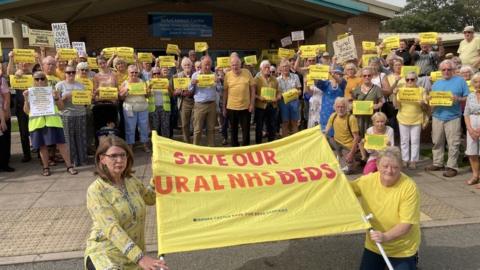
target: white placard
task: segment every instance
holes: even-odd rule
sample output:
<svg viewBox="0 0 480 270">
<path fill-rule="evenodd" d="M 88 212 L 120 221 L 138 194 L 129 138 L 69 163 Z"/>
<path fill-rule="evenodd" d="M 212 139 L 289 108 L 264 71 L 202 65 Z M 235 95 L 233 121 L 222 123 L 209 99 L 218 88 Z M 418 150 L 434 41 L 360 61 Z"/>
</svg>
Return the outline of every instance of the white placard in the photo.
<svg viewBox="0 0 480 270">
<path fill-rule="evenodd" d="M 54 36 L 55 46 L 57 49 L 60 48 L 71 48 L 68 31 L 66 23 L 52 23 L 52 29 Z"/>
<path fill-rule="evenodd" d="M 33 87 L 28 89 L 28 96 L 30 108 L 30 112 L 29 116 L 31 117 L 42 116 L 55 115 L 54 101 L 52 93 L 52 87 Z"/>
<path fill-rule="evenodd" d="M 356 47 L 353 35 L 350 35 L 350 36 L 343 38 L 333 42 L 334 51 L 336 56 L 339 63 L 343 63 L 349 60 L 356 59 L 357 59 L 357 54 Z"/>
<path fill-rule="evenodd" d="M 85 42 L 72 42 L 72 48 L 76 49 L 77 50 L 77 54 L 79 55 L 83 54 L 87 55 L 86 48 Z"/>
<path fill-rule="evenodd" d="M 304 40 L 304 32 L 302 29 L 301 31 L 297 31 L 291 32 L 292 41 L 299 41 Z"/>
<path fill-rule="evenodd" d="M 281 43 L 282 47 L 284 47 L 288 46 L 292 44 L 292 40 L 291 36 L 287 36 L 287 37 L 281 39 Z"/>
<path fill-rule="evenodd" d="M 29 46 L 44 47 L 54 47 L 54 38 L 53 33 L 52 31 L 44 30 L 33 29 L 29 29 Z"/>
</svg>

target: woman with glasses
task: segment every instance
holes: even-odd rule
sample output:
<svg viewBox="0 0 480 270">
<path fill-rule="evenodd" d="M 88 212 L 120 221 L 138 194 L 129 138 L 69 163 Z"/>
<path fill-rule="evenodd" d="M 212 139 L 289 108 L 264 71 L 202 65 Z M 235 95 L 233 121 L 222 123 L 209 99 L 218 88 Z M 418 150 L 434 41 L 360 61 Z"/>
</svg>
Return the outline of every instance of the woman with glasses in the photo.
<svg viewBox="0 0 480 270">
<path fill-rule="evenodd" d="M 138 178 L 133 175 L 132 167 L 134 161 L 131 149 L 123 140 L 115 136 L 109 136 L 102 140 L 95 155 L 96 174 L 97 178 L 90 186 L 87 191 L 87 207 L 93 222 L 90 234 L 88 238 L 85 253 L 85 268 L 89 270 L 102 269 L 168 269 L 164 261 L 153 258 L 146 255 L 145 234 L 146 205 L 155 205 L 156 196 L 153 181 L 146 187 Z"/>
<path fill-rule="evenodd" d="M 119 91 L 119 96 L 124 99 L 123 106 L 123 113 L 125 121 L 125 132 L 126 140 L 132 149 L 135 142 L 135 133 L 137 126 L 139 130 L 140 140 L 142 144 L 145 152 L 150 152 L 148 145 L 148 136 L 149 132 L 148 121 L 148 103 L 146 99 L 147 96 L 145 83 L 139 78 L 139 72 L 137 66 L 131 64 L 128 68 L 128 79 L 121 84 Z"/>
<path fill-rule="evenodd" d="M 349 102 L 351 105 L 352 99 L 351 94 L 354 89 L 358 87 L 362 84 L 362 80 L 361 76 L 357 76 L 357 66 L 353 63 L 350 62 L 345 65 L 345 78 L 347 82 L 347 84 L 345 88 L 345 94 L 344 96 Z"/>
<path fill-rule="evenodd" d="M 343 97 L 345 92 L 346 81 L 343 77 L 343 70 L 339 67 L 330 70 L 330 80 L 319 80 L 315 82 L 315 86 L 322 91 L 322 97 L 320 117 L 320 124 L 323 131 L 327 126 L 328 121 L 330 117 L 334 111 L 334 104 L 337 97 Z M 333 136 L 333 129 L 332 129 L 329 136 Z"/>
<path fill-rule="evenodd" d="M 153 99 L 154 109 L 152 116 L 152 130 L 156 130 L 158 135 L 165 137 L 170 137 L 170 119 L 171 107 L 170 98 L 172 94 L 172 89 L 171 84 L 169 79 L 168 88 L 164 89 L 156 88 L 156 84 L 149 81 L 148 85 L 149 91 L 149 99 Z M 169 69 L 166 67 L 158 68 L 160 67 L 155 67 L 151 69 L 152 75 L 152 80 L 159 79 L 168 79 Z"/>
<path fill-rule="evenodd" d="M 76 73 L 75 68 L 71 66 L 67 66 L 64 71 L 66 79 L 56 84 L 55 89 L 60 93 L 64 106 L 62 112 L 62 117 L 66 142 L 69 147 L 70 157 L 76 167 L 86 164 L 87 160 L 87 136 L 86 109 L 86 105 L 78 105 L 74 104 L 73 95 L 74 91 L 87 91 L 84 86 L 84 85 L 74 80 Z"/>
<path fill-rule="evenodd" d="M 65 138 L 63 128 L 62 120 L 59 114 L 59 109 L 63 109 L 64 104 L 62 99 L 57 91 L 52 91 L 55 115 L 39 116 L 29 116 L 29 120 L 28 124 L 32 146 L 39 150 L 43 168 L 42 176 L 50 176 L 51 174 L 49 166 L 49 157 L 47 145 L 56 145 L 67 167 L 67 172 L 73 175 L 78 173 L 73 167 L 70 157 L 69 151 L 65 143 Z M 24 99 L 25 99 L 24 108 L 25 114 L 30 114 L 30 109 L 29 96 L 32 91 L 36 91 L 36 87 L 48 87 L 48 82 L 45 73 L 41 72 L 37 72 L 33 74 L 34 86 L 23 92 Z"/>
</svg>

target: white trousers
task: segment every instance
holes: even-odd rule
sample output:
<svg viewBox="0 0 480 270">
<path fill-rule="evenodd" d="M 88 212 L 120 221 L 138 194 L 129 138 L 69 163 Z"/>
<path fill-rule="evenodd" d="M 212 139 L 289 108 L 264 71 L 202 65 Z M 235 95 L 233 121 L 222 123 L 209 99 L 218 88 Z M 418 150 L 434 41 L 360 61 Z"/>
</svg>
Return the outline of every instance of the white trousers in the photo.
<svg viewBox="0 0 480 270">
<path fill-rule="evenodd" d="M 420 141 L 421 125 L 407 125 L 399 124 L 400 138 L 400 144 L 401 148 L 402 160 L 406 162 L 411 161 L 415 162 L 419 160 L 420 145 Z"/>
</svg>

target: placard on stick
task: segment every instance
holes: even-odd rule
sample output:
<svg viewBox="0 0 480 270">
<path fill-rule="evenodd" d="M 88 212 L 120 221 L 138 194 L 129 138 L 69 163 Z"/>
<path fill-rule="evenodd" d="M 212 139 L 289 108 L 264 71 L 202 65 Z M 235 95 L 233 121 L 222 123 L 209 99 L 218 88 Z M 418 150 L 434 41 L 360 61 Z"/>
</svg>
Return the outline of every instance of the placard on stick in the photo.
<svg viewBox="0 0 480 270">
<path fill-rule="evenodd" d="M 51 24 L 54 37 L 54 41 L 56 49 L 61 48 L 71 48 L 68 31 L 66 23 L 53 23 Z"/>
</svg>

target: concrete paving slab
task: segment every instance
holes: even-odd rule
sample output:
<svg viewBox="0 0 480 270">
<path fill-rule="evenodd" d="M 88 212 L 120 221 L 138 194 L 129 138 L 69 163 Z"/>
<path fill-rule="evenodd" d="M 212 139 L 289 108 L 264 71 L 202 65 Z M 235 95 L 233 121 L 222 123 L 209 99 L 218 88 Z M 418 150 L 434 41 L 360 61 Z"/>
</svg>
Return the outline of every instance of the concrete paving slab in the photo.
<svg viewBox="0 0 480 270">
<path fill-rule="evenodd" d="M 450 197 L 442 198 L 442 201 L 446 202 L 447 204 L 451 205 L 461 211 L 465 214 L 470 217 L 474 217 L 473 213 L 470 211 L 474 211 L 479 209 L 479 200 L 478 196 L 474 195 L 467 195 L 469 196 L 457 197 Z"/>
<path fill-rule="evenodd" d="M 444 183 L 440 185 L 436 182 L 423 182 L 425 183 L 418 184 L 421 188 L 423 192 L 435 197 L 452 197 L 465 196 L 465 190 L 457 185 L 456 185 L 452 183 Z"/>
<path fill-rule="evenodd" d="M 89 178 L 84 178 L 86 177 L 79 178 L 75 178 L 59 179 L 49 187 L 48 191 L 50 192 L 61 191 L 74 191 L 76 190 L 85 191 L 88 187 L 94 180 L 95 179 L 93 175 Z"/>
<path fill-rule="evenodd" d="M 46 192 L 41 195 L 32 207 L 36 208 L 39 207 L 54 207 L 75 206 L 86 205 L 86 199 L 85 192 L 79 191 L 57 191 L 53 192 Z"/>
<path fill-rule="evenodd" d="M 10 182 L 6 182 L 9 184 L 2 189 L 1 188 L 0 193 L 15 194 L 21 194 L 30 193 L 43 192 L 49 189 L 49 187 L 56 181 L 54 180 L 43 180 L 31 179 L 33 180 L 19 182 L 21 181 Z"/>
<path fill-rule="evenodd" d="M 43 193 L 27 193 L 23 194 L 2 194 L 0 197 L 0 204 L 1 208 L 6 210 L 17 209 L 26 209 L 32 206 L 36 201 L 42 194 Z"/>
</svg>

